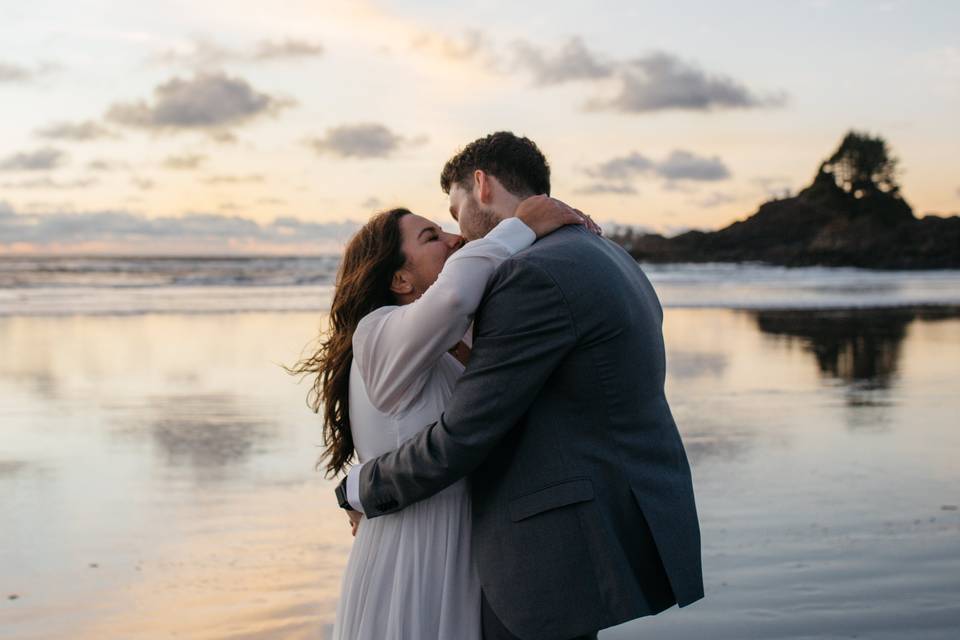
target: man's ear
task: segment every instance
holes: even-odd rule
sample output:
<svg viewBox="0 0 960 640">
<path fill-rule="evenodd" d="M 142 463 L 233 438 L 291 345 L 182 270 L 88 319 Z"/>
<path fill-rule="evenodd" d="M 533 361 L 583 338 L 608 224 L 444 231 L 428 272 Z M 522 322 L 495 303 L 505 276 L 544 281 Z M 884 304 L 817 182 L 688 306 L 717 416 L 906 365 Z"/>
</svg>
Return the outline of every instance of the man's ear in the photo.
<svg viewBox="0 0 960 640">
<path fill-rule="evenodd" d="M 395 272 L 391 281 L 390 291 L 396 295 L 400 296 L 412 294 L 414 289 L 412 282 L 408 278 L 408 273 L 402 269 Z"/>
<path fill-rule="evenodd" d="M 489 205 L 493 198 L 494 182 L 494 178 L 482 170 L 478 169 L 474 173 L 474 190 L 477 200 L 482 204 Z"/>
</svg>

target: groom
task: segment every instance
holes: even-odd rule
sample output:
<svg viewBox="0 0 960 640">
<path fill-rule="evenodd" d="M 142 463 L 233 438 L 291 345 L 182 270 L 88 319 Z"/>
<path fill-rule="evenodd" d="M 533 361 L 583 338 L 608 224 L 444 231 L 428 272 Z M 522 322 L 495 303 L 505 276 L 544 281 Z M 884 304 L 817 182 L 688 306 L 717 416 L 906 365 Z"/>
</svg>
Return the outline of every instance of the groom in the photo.
<svg viewBox="0 0 960 640">
<path fill-rule="evenodd" d="M 393 451 L 353 468 L 337 491 L 341 506 L 361 511 L 369 518 L 395 512 L 434 494 L 466 475 L 471 478 L 473 556 L 483 589 L 483 631 L 485 640 L 566 640 L 595 637 L 598 630 L 700 599 L 703 595 L 699 529 L 688 461 L 664 393 L 665 364 L 661 308 L 652 286 L 634 260 L 617 245 L 578 226 L 566 226 L 504 262 L 493 277 L 476 316 L 472 356 L 441 419 Z M 469 144 L 444 166 L 440 184 L 449 195 L 450 211 L 467 239 L 481 238 L 501 220 L 513 216 L 523 198 L 550 192 L 549 164 L 533 141 L 500 131 Z"/>
</svg>

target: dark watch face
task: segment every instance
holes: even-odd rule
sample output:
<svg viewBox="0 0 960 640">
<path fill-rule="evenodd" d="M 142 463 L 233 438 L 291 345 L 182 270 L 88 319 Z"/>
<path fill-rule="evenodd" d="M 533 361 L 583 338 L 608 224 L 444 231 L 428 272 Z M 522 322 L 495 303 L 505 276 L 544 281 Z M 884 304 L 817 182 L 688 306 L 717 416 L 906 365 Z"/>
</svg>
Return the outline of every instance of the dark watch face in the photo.
<svg viewBox="0 0 960 640">
<path fill-rule="evenodd" d="M 352 509 L 347 499 L 345 487 L 345 480 L 336 486 L 335 493 L 340 507 L 346 509 Z"/>
</svg>

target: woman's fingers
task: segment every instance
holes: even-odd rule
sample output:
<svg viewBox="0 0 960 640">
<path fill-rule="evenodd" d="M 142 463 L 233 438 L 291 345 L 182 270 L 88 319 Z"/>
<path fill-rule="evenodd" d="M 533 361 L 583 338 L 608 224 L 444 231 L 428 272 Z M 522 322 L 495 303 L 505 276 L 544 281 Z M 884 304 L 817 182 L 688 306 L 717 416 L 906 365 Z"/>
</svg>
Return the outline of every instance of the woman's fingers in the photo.
<svg viewBox="0 0 960 640">
<path fill-rule="evenodd" d="M 573 209 L 581 218 L 584 224 L 589 230 L 598 235 L 603 235 L 602 228 L 588 215 L 577 209 Z"/>
<path fill-rule="evenodd" d="M 582 225 L 595 234 L 602 235 L 602 230 L 589 216 L 558 199 L 543 195 L 539 195 L 524 199 L 517 211 L 517 216 L 531 227 L 539 238 L 565 225 Z"/>
<path fill-rule="evenodd" d="M 348 510 L 347 513 L 353 536 L 355 537 L 360 523 L 363 517 L 363 514 L 352 510 Z"/>
</svg>

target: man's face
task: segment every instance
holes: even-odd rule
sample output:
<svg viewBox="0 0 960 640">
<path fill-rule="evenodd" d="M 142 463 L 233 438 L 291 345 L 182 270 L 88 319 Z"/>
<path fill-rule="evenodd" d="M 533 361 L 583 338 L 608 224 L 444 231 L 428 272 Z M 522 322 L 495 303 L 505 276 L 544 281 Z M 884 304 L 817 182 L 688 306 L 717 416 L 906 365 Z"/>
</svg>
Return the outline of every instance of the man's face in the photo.
<svg viewBox="0 0 960 640">
<path fill-rule="evenodd" d="M 450 215 L 459 223 L 461 234 L 467 241 L 478 239 L 483 237 L 496 226 L 501 219 L 492 208 L 483 207 L 472 191 L 464 188 L 460 183 L 452 185 L 449 194 Z"/>
</svg>

